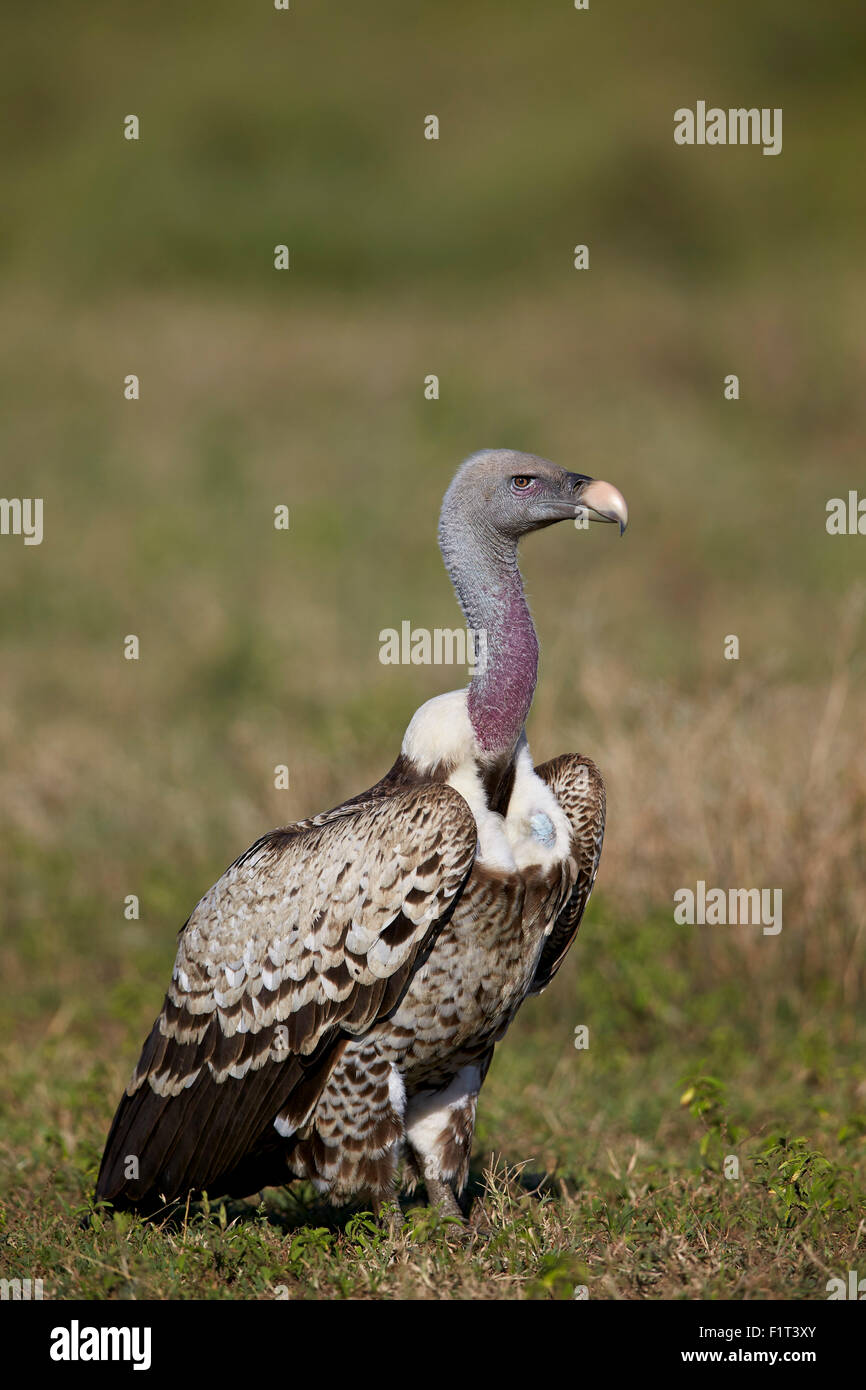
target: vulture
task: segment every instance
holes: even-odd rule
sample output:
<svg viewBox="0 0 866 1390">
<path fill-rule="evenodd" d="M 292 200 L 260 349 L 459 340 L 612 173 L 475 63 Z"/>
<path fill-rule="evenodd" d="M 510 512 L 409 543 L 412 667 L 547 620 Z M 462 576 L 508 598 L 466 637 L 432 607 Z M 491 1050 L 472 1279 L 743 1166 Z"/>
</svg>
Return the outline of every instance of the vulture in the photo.
<svg viewBox="0 0 866 1390">
<path fill-rule="evenodd" d="M 394 765 L 373 787 L 330 810 L 263 835 L 200 900 L 182 929 L 169 990 L 111 1125 L 98 1177 L 96 1199 L 149 1214 L 191 1194 L 240 1197 L 303 1178 L 334 1203 L 367 1198 L 377 1211 L 396 1196 L 399 1172 L 408 1190 L 423 1182 L 429 1202 L 455 1218 L 468 1174 L 478 1095 L 494 1053 L 522 1002 L 551 983 L 575 937 L 597 874 L 605 821 L 605 788 L 592 760 L 570 752 L 534 767 L 524 728 L 536 685 L 538 645 L 517 562 L 520 538 L 560 521 L 628 523 L 625 499 L 614 486 L 526 453 L 486 449 L 465 459 L 445 494 L 438 531 L 442 555 L 470 631 L 486 634 L 486 653 L 465 689 L 437 695 L 413 714 Z"/>
</svg>

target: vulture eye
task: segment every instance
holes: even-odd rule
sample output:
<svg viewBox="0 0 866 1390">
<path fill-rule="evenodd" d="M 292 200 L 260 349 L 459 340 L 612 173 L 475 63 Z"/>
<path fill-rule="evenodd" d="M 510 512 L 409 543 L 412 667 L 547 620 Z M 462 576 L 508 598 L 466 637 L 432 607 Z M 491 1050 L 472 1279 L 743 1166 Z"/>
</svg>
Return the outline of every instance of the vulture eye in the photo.
<svg viewBox="0 0 866 1390">
<path fill-rule="evenodd" d="M 525 475 L 519 475 L 511 478 L 512 487 L 516 490 L 524 490 L 529 487 L 534 480 L 533 478 Z"/>
</svg>

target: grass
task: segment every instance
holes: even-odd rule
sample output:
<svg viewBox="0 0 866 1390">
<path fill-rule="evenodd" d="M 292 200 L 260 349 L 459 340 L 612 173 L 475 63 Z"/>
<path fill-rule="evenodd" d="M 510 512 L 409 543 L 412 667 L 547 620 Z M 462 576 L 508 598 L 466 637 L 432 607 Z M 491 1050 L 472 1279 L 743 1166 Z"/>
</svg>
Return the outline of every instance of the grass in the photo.
<svg viewBox="0 0 866 1390">
<path fill-rule="evenodd" d="M 550 995 L 527 1006 L 498 1056 L 485 1089 L 471 1184 L 474 1201 L 469 1233 L 441 1222 L 415 1199 L 404 1199 L 406 1225 L 398 1232 L 380 1227 L 360 1208 L 329 1212 L 306 1185 L 266 1193 L 264 1202 L 204 1204 L 158 1228 L 126 1215 L 99 1219 L 82 1231 L 108 1108 L 123 1081 L 123 1058 L 153 1007 L 145 974 L 113 984 L 99 1008 L 70 1015 L 63 979 L 4 1049 L 3 1099 L 15 1164 L 3 1206 L 4 1277 L 44 1277 L 46 1297 L 122 1298 L 570 1298 L 579 1285 L 593 1298 L 823 1298 L 827 1279 L 856 1266 L 862 1238 L 866 1106 L 858 1041 L 821 1008 L 804 1021 L 783 998 L 769 1011 L 758 993 L 723 985 L 695 992 L 695 947 L 673 948 L 665 919 L 634 925 L 606 919 L 602 907 L 585 926 L 579 961 Z M 574 1049 L 574 1027 L 589 1020 L 590 1048 Z"/>
<path fill-rule="evenodd" d="M 672 9 L 668 27 L 636 5 L 578 15 L 559 5 L 526 18 L 479 1 L 452 16 L 380 3 L 292 13 L 292 43 L 280 48 L 268 16 L 212 4 L 205 27 L 158 5 L 124 15 L 95 2 L 72 21 L 17 15 L 0 62 L 12 111 L 0 323 L 0 423 L 5 495 L 45 498 L 43 546 L 0 537 L 0 914 L 0 1277 L 42 1277 L 48 1298 L 569 1298 L 584 1285 L 591 1298 L 824 1298 L 827 1280 L 863 1266 L 866 1153 L 864 1038 L 866 843 L 863 538 L 826 535 L 825 502 L 863 484 L 862 182 L 852 178 L 864 124 L 853 71 L 855 7 L 828 24 L 805 3 Z M 627 537 L 557 528 L 527 543 L 523 566 L 542 641 L 541 680 L 528 731 L 538 760 L 572 748 L 595 757 L 608 781 L 609 819 L 598 889 L 572 955 L 548 993 L 526 1005 L 498 1052 L 483 1091 L 472 1173 L 473 1225 L 463 1234 L 407 1198 L 402 1230 L 374 1228 L 361 1208 L 329 1213 L 305 1187 L 187 1212 L 162 1228 L 120 1216 L 81 1227 L 113 1108 L 160 1002 L 181 921 L 224 867 L 265 829 L 334 804 L 381 776 L 415 707 L 464 673 L 378 663 L 381 628 L 454 626 L 457 612 L 434 545 L 437 508 L 451 470 L 468 451 L 506 442 L 616 482 L 632 509 Z M 676 150 L 670 113 L 703 92 L 713 101 L 785 106 L 785 152 Z M 782 888 L 784 930 L 674 925 L 673 892 L 696 883 Z M 296 260 L 284 280 L 270 270 L 270 247 L 287 237 Z M 118 120 L 141 107 L 143 141 L 125 148 Z M 420 115 L 441 116 L 440 145 L 423 148 Z M 591 271 L 571 270 L 575 241 L 591 243 Z M 141 400 L 123 401 L 123 376 L 140 374 Z M 728 371 L 741 376 L 740 401 L 721 395 Z M 141 660 L 122 660 L 126 634 L 140 636 Z M 288 533 L 271 525 L 277 504 L 292 510 Z M 726 635 L 739 635 L 740 660 L 723 659 Z M 440 400 L 424 401 L 428 373 L 440 376 Z M 275 765 L 290 767 L 290 789 L 274 790 Z"/>
</svg>

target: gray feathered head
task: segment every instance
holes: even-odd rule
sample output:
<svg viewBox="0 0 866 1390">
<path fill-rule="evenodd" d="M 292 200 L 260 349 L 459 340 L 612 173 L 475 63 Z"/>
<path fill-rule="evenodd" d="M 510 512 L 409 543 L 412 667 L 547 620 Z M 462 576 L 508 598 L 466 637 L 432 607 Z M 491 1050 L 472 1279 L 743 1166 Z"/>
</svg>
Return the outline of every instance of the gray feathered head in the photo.
<svg viewBox="0 0 866 1390">
<path fill-rule="evenodd" d="M 514 543 L 526 534 L 561 521 L 585 516 L 587 520 L 618 524 L 622 535 L 628 522 L 627 505 L 621 493 L 613 485 L 580 473 L 570 472 L 547 460 L 531 454 L 502 449 L 480 451 L 472 455 L 461 465 L 445 495 L 440 519 L 439 536 L 443 551 L 449 548 L 454 534 L 464 532 L 468 526 L 477 536 L 495 544 L 497 537 L 508 543 Z"/>
</svg>

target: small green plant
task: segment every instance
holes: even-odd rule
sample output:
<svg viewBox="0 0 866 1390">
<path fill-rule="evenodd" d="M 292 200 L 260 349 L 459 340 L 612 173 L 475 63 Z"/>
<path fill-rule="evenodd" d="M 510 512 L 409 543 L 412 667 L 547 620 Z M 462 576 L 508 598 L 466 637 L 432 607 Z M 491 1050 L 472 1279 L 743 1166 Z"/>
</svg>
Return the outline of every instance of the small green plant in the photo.
<svg viewBox="0 0 866 1390">
<path fill-rule="evenodd" d="M 803 1137 L 771 1136 L 755 1158 L 755 1166 L 765 1172 L 768 1192 L 775 1200 L 786 1230 L 805 1222 L 810 1230 L 815 1230 L 831 1212 L 845 1210 L 850 1204 L 850 1195 L 844 1172 Z"/>
<path fill-rule="evenodd" d="M 685 1078 L 682 1083 L 686 1088 L 680 1099 L 680 1105 L 689 1108 L 690 1113 L 701 1122 L 704 1131 L 699 1141 L 699 1152 L 707 1167 L 718 1170 L 730 1148 L 740 1142 L 744 1136 L 744 1131 L 730 1124 L 727 1112 L 727 1101 L 724 1083 L 715 1077 L 698 1073 Z"/>
</svg>

